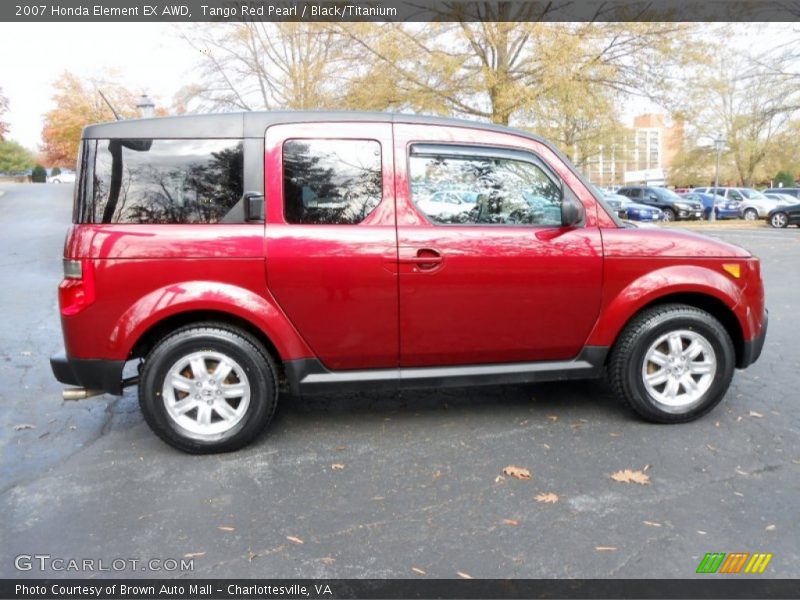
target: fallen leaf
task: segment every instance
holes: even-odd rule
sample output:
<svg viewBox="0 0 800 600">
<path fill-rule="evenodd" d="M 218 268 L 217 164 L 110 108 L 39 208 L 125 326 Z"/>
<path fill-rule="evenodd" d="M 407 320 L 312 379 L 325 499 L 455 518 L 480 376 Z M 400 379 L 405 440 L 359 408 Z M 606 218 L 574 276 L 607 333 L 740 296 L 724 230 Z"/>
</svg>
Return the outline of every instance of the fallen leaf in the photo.
<svg viewBox="0 0 800 600">
<path fill-rule="evenodd" d="M 516 520 L 512 519 L 503 519 L 503 523 L 507 525 L 514 526 L 518 526 L 519 524 L 520 523 Z"/>
<path fill-rule="evenodd" d="M 206 552 L 194 552 L 192 553 L 188 553 L 183 556 L 185 558 L 195 558 L 205 556 Z"/>
<path fill-rule="evenodd" d="M 69 430 L 77 430 L 77 426 L 73 425 L 71 425 L 70 427 L 69 425 Z M 143 460 L 143 457 L 140 457 L 140 460 Z"/>
<path fill-rule="evenodd" d="M 503 474 L 520 480 L 530 480 L 532 477 L 530 472 L 527 468 L 519 467 L 513 465 L 509 465 L 502 470 Z"/>
<path fill-rule="evenodd" d="M 287 536 L 286 539 L 294 543 L 299 545 L 304 544 L 304 542 L 301 538 L 294 536 Z"/>
<path fill-rule="evenodd" d="M 651 468 L 651 466 L 652 465 L 648 464 L 644 466 L 642 470 L 643 471 L 645 472 Z"/>
<path fill-rule="evenodd" d="M 708 533 L 705 531 L 701 530 L 697 530 L 697 533 L 701 535 L 705 535 Z"/>
<path fill-rule="evenodd" d="M 609 435 L 612 437 L 620 437 L 622 433 L 612 432 Z"/>
<path fill-rule="evenodd" d="M 320 559 L 323 563 L 327 565 L 331 565 L 335 563 L 336 559 L 332 557 L 328 556 L 327 556 Z"/>
<path fill-rule="evenodd" d="M 741 422 L 743 418 L 742 416 L 738 416 L 736 420 L 738 421 L 736 422 Z"/>
<path fill-rule="evenodd" d="M 650 484 L 650 478 L 642 471 L 634 471 L 630 469 L 627 469 L 618 471 L 611 475 L 612 479 L 618 482 L 625 483 L 636 483 L 640 485 L 646 485 Z"/>
<path fill-rule="evenodd" d="M 739 474 L 744 476 L 748 476 L 750 474 L 746 472 L 737 467 L 735 470 L 735 472 Z"/>
<path fill-rule="evenodd" d="M 643 523 L 649 526 L 656 527 L 660 527 L 663 526 L 659 523 L 646 520 L 644 520 Z"/>
<path fill-rule="evenodd" d="M 544 443 L 540 444 L 546 449 L 548 450 L 552 448 L 548 445 L 549 444 Z"/>
<path fill-rule="evenodd" d="M 248 561 L 251 562 L 256 558 L 258 557 L 258 554 L 254 553 L 251 549 L 248 549 Z"/>
<path fill-rule="evenodd" d="M 335 471 L 339 470 L 343 470 L 345 467 L 345 465 L 340 463 L 334 463 L 331 465 L 331 469 Z"/>
<path fill-rule="evenodd" d="M 419 575 L 426 575 L 426 571 L 425 571 L 422 569 L 416 567 L 412 567 L 412 571 Z"/>
<path fill-rule="evenodd" d="M 773 531 L 776 529 L 776 525 L 775 524 L 771 524 L 765 527 L 766 531 Z"/>
<path fill-rule="evenodd" d="M 616 547 L 602 546 L 596 546 L 595 549 L 597 551 L 616 551 L 617 549 Z"/>
<path fill-rule="evenodd" d="M 559 500 L 559 496 L 551 492 L 541 493 L 537 494 L 534 498 L 537 502 L 544 503 L 555 503 Z"/>
<path fill-rule="evenodd" d="M 501 483 L 505 481 L 505 477 L 501 475 L 498 475 L 495 479 L 495 483 Z"/>
<path fill-rule="evenodd" d="M 442 471 L 437 469 L 437 470 L 433 472 L 432 476 L 434 480 L 436 480 L 442 477 L 443 473 Z"/>
<path fill-rule="evenodd" d="M 792 462 L 794 464 L 800 465 L 800 459 L 793 459 Z"/>
<path fill-rule="evenodd" d="M 716 447 L 715 447 L 710 444 L 706 444 L 706 447 L 711 451 L 715 451 L 717 450 Z"/>
<path fill-rule="evenodd" d="M 457 573 L 461 578 L 468 579 L 473 579 L 473 577 L 467 573 L 460 571 L 457 572 Z"/>
<path fill-rule="evenodd" d="M 347 449 L 347 446 L 343 445 L 342 445 L 335 447 L 335 451 L 343 451 Z"/>
<path fill-rule="evenodd" d="M 738 496 L 740 497 L 744 497 L 744 494 L 743 494 L 739 492 L 733 492 L 733 494 Z"/>
<path fill-rule="evenodd" d="M 381 501 L 385 500 L 385 497 L 381 496 L 375 496 L 371 498 L 371 500 L 376 501 Z"/>
<path fill-rule="evenodd" d="M 720 427 L 720 422 L 718 421 L 715 422 L 715 427 Z"/>
<path fill-rule="evenodd" d="M 756 418 L 763 418 L 764 416 L 763 414 L 756 411 L 751 410 L 750 412 L 749 410 L 749 416 Z"/>
<path fill-rule="evenodd" d="M 230 532 L 231 532 L 235 531 L 235 527 L 231 526 L 218 526 L 217 529 L 221 531 Z"/>
<path fill-rule="evenodd" d="M 13 426 L 14 431 L 18 431 L 31 429 L 35 429 L 36 427 L 35 425 L 27 423 L 21 423 L 23 424 L 18 424 Z"/>
<path fill-rule="evenodd" d="M 550 421 L 554 422 L 558 421 L 559 417 L 555 415 L 548 415 L 547 417 Z"/>
</svg>

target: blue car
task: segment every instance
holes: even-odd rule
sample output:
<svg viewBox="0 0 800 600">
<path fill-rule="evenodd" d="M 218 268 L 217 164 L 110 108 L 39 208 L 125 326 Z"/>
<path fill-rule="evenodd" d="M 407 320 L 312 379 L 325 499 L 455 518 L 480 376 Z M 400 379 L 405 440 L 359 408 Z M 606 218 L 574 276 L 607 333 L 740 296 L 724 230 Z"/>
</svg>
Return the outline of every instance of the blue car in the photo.
<svg viewBox="0 0 800 600">
<path fill-rule="evenodd" d="M 636 221 L 658 222 L 664 220 L 664 213 L 659 208 L 635 202 L 625 196 L 617 194 L 604 194 L 603 197 L 605 201 L 610 207 L 616 211 L 620 218 Z"/>
<path fill-rule="evenodd" d="M 684 199 L 701 202 L 704 209 L 704 219 L 708 220 L 710 216 L 712 204 L 714 207 L 716 219 L 720 220 L 725 219 L 737 219 L 741 217 L 741 202 L 727 199 L 720 195 L 696 192 L 689 192 L 681 195 Z"/>
</svg>

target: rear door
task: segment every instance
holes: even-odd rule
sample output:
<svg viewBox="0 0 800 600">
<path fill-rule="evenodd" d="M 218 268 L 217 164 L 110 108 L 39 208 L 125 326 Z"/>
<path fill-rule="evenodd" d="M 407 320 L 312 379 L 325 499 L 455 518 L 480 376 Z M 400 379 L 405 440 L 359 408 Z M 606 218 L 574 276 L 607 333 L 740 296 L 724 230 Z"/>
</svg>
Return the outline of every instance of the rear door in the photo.
<svg viewBox="0 0 800 600">
<path fill-rule="evenodd" d="M 400 364 L 407 367 L 570 359 L 579 353 L 598 315 L 601 295 L 602 261 L 601 238 L 594 211 L 588 211 L 585 226 L 565 228 L 560 226 L 560 178 L 550 164 L 558 160 L 545 146 L 508 134 L 458 127 L 395 124 L 397 190 L 400 311 Z M 446 190 L 476 201 L 464 203 L 459 211 L 434 212 L 429 197 Z M 527 142 L 531 148 L 517 148 Z"/>
<path fill-rule="evenodd" d="M 281 124 L 268 127 L 265 138 L 266 240 L 267 281 L 271 293 L 315 354 L 330 369 L 380 368 L 398 366 L 398 342 L 397 258 L 395 219 L 392 134 L 391 123 L 344 123 Z"/>
</svg>

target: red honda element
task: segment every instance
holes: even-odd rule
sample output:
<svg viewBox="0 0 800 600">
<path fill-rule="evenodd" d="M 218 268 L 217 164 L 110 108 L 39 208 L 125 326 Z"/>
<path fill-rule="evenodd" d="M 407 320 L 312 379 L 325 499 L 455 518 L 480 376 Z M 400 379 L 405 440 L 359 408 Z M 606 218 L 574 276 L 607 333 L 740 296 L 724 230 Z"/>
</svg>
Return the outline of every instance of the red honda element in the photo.
<svg viewBox="0 0 800 600">
<path fill-rule="evenodd" d="M 66 240 L 60 305 L 66 352 L 50 360 L 57 380 L 79 388 L 65 391 L 65 398 L 121 392 L 137 383 L 143 416 L 158 436 L 177 448 L 196 453 L 236 450 L 254 439 L 269 422 L 276 408 L 279 388 L 285 385 L 295 394 L 366 388 L 407 388 L 549 381 L 608 375 L 616 393 L 648 421 L 682 423 L 708 413 L 724 396 L 734 372 L 759 358 L 768 324 L 758 259 L 739 247 L 678 230 L 637 228 L 621 223 L 569 161 L 546 140 L 520 131 L 472 122 L 401 115 L 351 113 L 251 112 L 124 121 L 86 127 L 81 144 L 73 223 Z"/>
</svg>

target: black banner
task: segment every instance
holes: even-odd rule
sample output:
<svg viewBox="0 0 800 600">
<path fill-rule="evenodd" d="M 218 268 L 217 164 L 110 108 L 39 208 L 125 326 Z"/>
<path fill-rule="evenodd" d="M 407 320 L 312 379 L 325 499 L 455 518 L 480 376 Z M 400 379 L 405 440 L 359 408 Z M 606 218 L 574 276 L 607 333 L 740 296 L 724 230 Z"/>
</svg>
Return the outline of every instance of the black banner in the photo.
<svg viewBox="0 0 800 600">
<path fill-rule="evenodd" d="M 694 22 L 749 21 L 779 21 L 788 22 L 800 20 L 800 2 L 792 0 L 485 0 L 383 0 L 379 1 L 281 0 L 133 0 L 3 0 L 0 4 L 0 21 L 57 22 L 150 22 L 325 21 L 353 22 L 364 21 L 419 22 L 439 21 L 446 22 L 492 21 L 499 22 L 570 21 L 690 21 Z"/>
<path fill-rule="evenodd" d="M 0 599 L 85 600 L 102 598 L 114 600 L 185 599 L 304 599 L 435 599 L 504 599 L 531 598 L 570 599 L 682 599 L 695 598 L 718 599 L 800 599 L 800 580 L 711 576 L 696 579 L 666 580 L 632 579 L 558 580 L 437 580 L 415 579 L 383 580 L 152 580 L 76 579 L 54 580 L 0 580 Z"/>
</svg>

